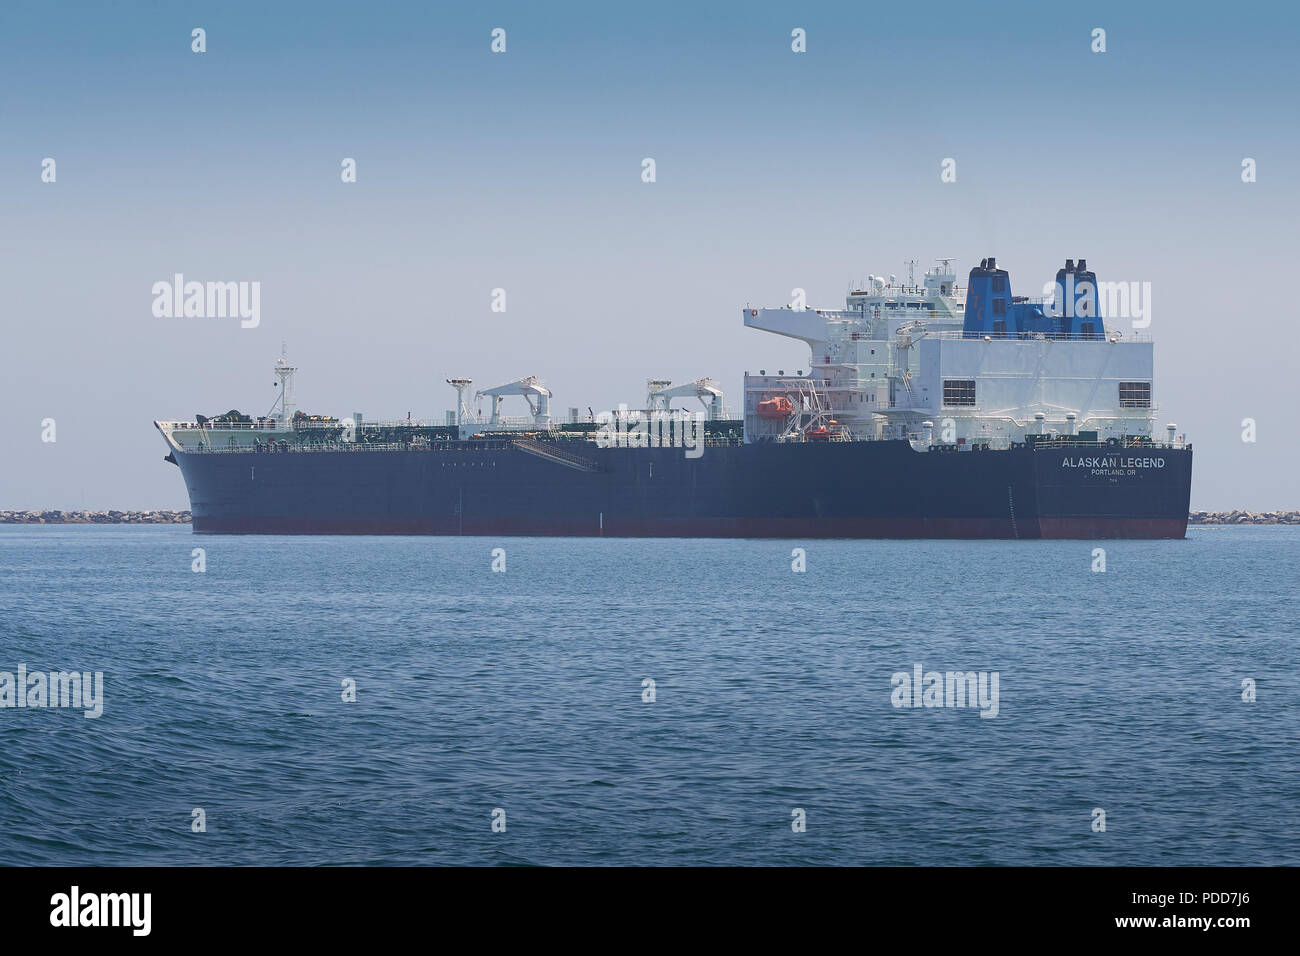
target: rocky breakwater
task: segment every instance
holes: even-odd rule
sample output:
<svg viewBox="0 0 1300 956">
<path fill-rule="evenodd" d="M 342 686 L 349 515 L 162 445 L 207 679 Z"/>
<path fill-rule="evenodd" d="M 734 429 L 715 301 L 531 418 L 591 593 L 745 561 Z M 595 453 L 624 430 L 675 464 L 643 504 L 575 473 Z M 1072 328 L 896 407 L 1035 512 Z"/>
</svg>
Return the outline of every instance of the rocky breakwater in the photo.
<svg viewBox="0 0 1300 956">
<path fill-rule="evenodd" d="M 1276 511 L 1254 512 L 1246 510 L 1235 510 L 1231 511 L 1192 511 L 1189 516 L 1189 523 L 1200 525 L 1264 524 L 1300 524 L 1300 511 L 1274 510 Z"/>
<path fill-rule="evenodd" d="M 191 522 L 191 513 L 187 511 L 165 510 L 133 511 L 91 511 L 83 510 L 71 511 L 49 510 L 0 510 L 0 524 L 187 524 Z"/>
</svg>

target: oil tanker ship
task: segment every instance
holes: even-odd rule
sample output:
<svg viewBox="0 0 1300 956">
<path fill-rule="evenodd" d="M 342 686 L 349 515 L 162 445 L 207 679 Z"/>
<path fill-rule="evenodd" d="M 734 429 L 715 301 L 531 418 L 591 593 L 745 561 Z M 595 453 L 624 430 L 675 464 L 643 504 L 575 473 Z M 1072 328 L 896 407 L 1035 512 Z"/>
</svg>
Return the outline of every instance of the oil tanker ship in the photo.
<svg viewBox="0 0 1300 956">
<path fill-rule="evenodd" d="M 1049 296 L 1012 296 L 1009 274 L 990 257 L 971 270 L 964 287 L 945 258 L 919 280 L 871 276 L 850 286 L 845 309 L 745 308 L 744 325 L 801 340 L 811 349 L 808 370 L 745 373 L 742 415 L 729 414 L 716 382 L 649 380 L 644 407 L 552 417 L 549 388 L 532 376 L 469 394 L 471 379 L 449 379 L 458 404 L 440 423 L 307 415 L 295 408 L 294 369 L 283 355 L 275 368 L 280 391 L 270 414 L 256 419 L 239 413 L 155 423 L 187 485 L 195 533 L 308 533 L 833 538 L 1183 538 L 1189 511 L 1192 449 L 1173 423 L 1154 435 L 1153 344 L 1143 332 L 1106 326 L 1100 286 L 1084 260 L 1067 260 Z M 528 415 L 503 417 L 501 404 L 512 395 L 527 401 Z M 699 408 L 673 408 L 675 400 L 699 401 Z"/>
</svg>

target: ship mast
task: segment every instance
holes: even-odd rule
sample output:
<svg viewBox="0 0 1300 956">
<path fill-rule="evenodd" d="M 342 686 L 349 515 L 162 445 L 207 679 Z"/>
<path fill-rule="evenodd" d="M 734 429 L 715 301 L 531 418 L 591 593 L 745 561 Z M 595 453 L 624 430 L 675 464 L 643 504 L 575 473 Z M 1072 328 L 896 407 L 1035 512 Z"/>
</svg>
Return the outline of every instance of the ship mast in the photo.
<svg viewBox="0 0 1300 956">
<path fill-rule="evenodd" d="M 450 378 L 445 381 L 456 390 L 458 397 L 454 424 L 458 426 L 470 423 L 474 420 L 474 415 L 470 410 L 465 395 L 466 391 L 472 383 L 472 379 L 466 378 Z"/>
<path fill-rule="evenodd" d="M 294 397 L 294 374 L 298 370 L 287 363 L 287 349 L 286 344 L 282 342 L 282 354 L 273 370 L 279 379 L 280 394 L 277 403 L 280 407 L 280 414 L 277 416 L 283 426 L 288 427 L 292 425 L 292 418 L 296 408 Z"/>
</svg>

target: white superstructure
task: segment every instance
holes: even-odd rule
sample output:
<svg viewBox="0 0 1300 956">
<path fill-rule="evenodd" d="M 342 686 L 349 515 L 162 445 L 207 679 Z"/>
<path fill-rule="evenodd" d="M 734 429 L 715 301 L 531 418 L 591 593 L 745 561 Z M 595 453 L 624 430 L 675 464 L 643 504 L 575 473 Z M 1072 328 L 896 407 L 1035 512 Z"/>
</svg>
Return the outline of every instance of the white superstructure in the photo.
<svg viewBox="0 0 1300 956">
<path fill-rule="evenodd" d="M 745 325 L 803 341 L 811 348 L 808 371 L 745 374 L 745 440 L 862 440 L 907 438 L 921 446 L 937 443 L 1004 448 L 1030 434 L 1069 435 L 1096 431 L 1098 440 L 1152 435 L 1155 406 L 1152 400 L 1153 347 L 1150 339 L 1129 330 L 1079 333 L 1006 331 L 1004 321 L 991 333 L 973 332 L 965 319 L 967 289 L 960 286 L 947 258 L 915 284 L 872 276 L 850 289 L 844 310 L 746 308 Z M 1040 308 L 1043 304 L 1016 297 L 1014 309 Z"/>
</svg>

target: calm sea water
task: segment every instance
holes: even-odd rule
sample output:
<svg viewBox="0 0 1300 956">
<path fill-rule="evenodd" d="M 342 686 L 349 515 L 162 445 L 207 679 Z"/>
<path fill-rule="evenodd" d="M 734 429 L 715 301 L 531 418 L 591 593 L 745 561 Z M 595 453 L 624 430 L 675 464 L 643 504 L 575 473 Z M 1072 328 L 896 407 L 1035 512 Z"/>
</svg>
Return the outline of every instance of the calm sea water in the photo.
<svg viewBox="0 0 1300 956">
<path fill-rule="evenodd" d="M 96 720 L 67 709 L 0 709 L 0 864 L 1300 864 L 1300 609 L 1296 594 L 1300 528 L 1191 528 L 1187 542 L 1106 542 L 1107 572 L 1094 574 L 1091 542 L 821 542 L 193 536 L 187 527 L 0 526 L 0 669 L 103 671 L 104 713 Z M 999 714 L 990 720 L 971 708 L 900 709 L 891 705 L 891 676 L 923 668 L 999 672 Z M 791 572 L 791 547 L 807 548 L 807 572 Z M 506 549 L 506 573 L 490 571 L 494 547 Z M 206 572 L 192 572 L 192 548 L 206 548 Z M 1256 680 L 1258 700 L 1242 701 L 1244 678 Z M 792 831 L 793 809 L 806 811 L 807 832 Z M 207 832 L 192 833 L 193 809 L 204 810 Z M 1093 832 L 1093 808 L 1106 810 L 1106 832 Z M 494 809 L 505 810 L 506 832 L 492 832 Z M 355 680 L 356 702 L 343 702 L 343 680 Z M 644 679 L 655 680 L 655 702 L 642 701 Z"/>
</svg>

